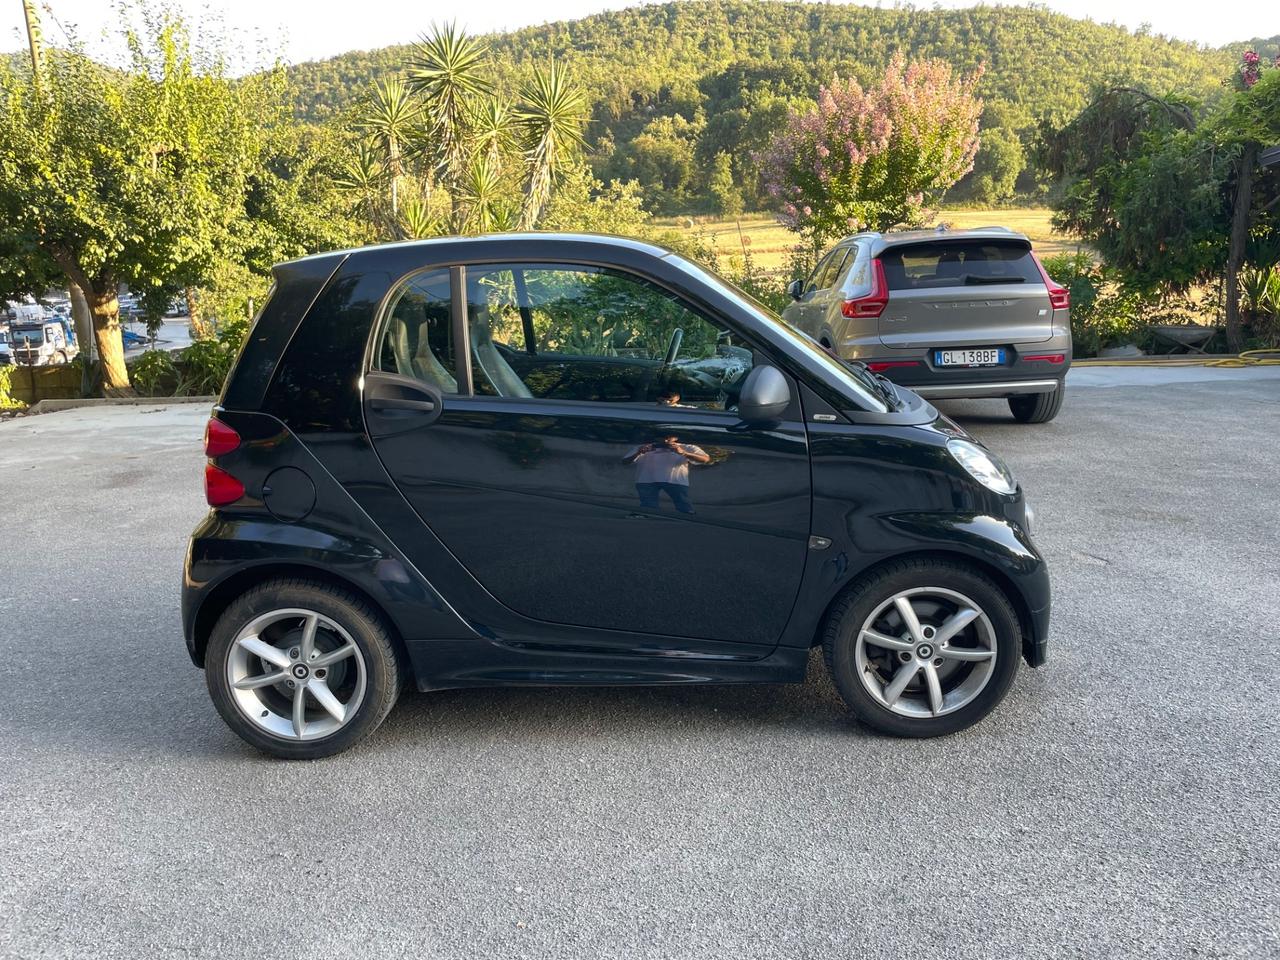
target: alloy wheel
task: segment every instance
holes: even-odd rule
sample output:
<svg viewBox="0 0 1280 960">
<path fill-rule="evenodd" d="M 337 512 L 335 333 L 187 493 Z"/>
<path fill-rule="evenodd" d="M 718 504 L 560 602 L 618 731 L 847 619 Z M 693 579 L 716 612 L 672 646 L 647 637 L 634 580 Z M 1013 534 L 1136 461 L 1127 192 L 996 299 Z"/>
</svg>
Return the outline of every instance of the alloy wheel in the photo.
<svg viewBox="0 0 1280 960">
<path fill-rule="evenodd" d="M 313 740 L 333 734 L 354 719 L 364 698 L 367 684 L 366 660 L 351 635 L 340 624 L 312 610 L 288 607 L 257 616 L 240 630 L 231 645 L 226 661 L 226 674 L 233 701 L 246 718 L 272 736 L 286 740 Z"/>
<path fill-rule="evenodd" d="M 894 713 L 911 718 L 934 718 L 958 711 L 976 699 L 993 676 L 997 657 L 996 634 L 988 617 L 975 602 L 957 591 L 939 587 L 918 587 L 896 593 L 878 606 L 861 626 L 855 645 L 855 662 L 860 681 L 876 701 Z"/>
</svg>

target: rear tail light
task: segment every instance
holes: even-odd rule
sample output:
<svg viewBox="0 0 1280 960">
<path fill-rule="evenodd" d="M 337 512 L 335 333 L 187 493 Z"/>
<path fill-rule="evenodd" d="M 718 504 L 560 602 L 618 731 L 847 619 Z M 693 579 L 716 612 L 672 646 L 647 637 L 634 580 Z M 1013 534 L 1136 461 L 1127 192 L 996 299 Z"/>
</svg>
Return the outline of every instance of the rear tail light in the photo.
<svg viewBox="0 0 1280 960">
<path fill-rule="evenodd" d="M 242 498 L 246 492 L 243 484 L 236 478 L 211 462 L 206 462 L 204 484 L 207 503 L 214 507 L 225 506 Z M 241 438 L 235 430 L 216 418 L 210 418 L 206 425 L 204 436 L 204 450 L 208 458 L 216 457 L 232 452 L 240 446 Z"/>
<path fill-rule="evenodd" d="M 204 436 L 204 447 L 206 456 L 215 457 L 234 451 L 240 445 L 241 439 L 236 431 L 223 422 L 215 418 L 211 418 L 206 425 Z"/>
<path fill-rule="evenodd" d="M 888 290 L 882 263 L 878 258 L 871 261 L 872 271 L 872 290 L 864 296 L 844 301 L 841 310 L 844 317 L 851 318 L 878 318 L 888 304 Z"/>
<path fill-rule="evenodd" d="M 867 361 L 866 366 L 872 372 L 879 373 L 892 368 L 911 367 L 918 366 L 920 361 L 912 360 L 899 360 L 895 361 Z"/>
<path fill-rule="evenodd" d="M 246 492 L 242 483 L 230 474 L 211 463 L 206 463 L 204 481 L 206 498 L 209 505 L 214 507 L 225 506 L 242 498 Z"/>
<path fill-rule="evenodd" d="M 1068 290 L 1057 283 L 1049 276 L 1038 256 L 1032 252 L 1032 256 L 1043 279 L 1047 289 L 1052 309 L 1057 310 L 1070 309 L 1070 295 Z"/>
<path fill-rule="evenodd" d="M 1061 353 L 1053 354 L 1031 355 L 1022 358 L 1024 362 L 1046 362 L 1054 364 L 1062 364 L 1065 360 L 1065 354 Z"/>
</svg>

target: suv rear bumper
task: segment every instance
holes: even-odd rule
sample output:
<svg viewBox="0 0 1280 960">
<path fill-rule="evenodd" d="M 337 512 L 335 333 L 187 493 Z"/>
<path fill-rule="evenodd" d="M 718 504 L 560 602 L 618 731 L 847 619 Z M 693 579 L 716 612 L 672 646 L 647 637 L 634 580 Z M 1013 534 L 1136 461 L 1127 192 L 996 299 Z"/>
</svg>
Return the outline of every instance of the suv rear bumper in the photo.
<svg viewBox="0 0 1280 960">
<path fill-rule="evenodd" d="M 1063 383 L 1061 378 L 1049 379 L 1018 380 L 978 383 L 973 382 L 965 383 L 908 385 L 910 389 L 925 398 L 972 398 L 1005 397 L 1026 394 L 1052 393 L 1062 387 Z"/>
</svg>

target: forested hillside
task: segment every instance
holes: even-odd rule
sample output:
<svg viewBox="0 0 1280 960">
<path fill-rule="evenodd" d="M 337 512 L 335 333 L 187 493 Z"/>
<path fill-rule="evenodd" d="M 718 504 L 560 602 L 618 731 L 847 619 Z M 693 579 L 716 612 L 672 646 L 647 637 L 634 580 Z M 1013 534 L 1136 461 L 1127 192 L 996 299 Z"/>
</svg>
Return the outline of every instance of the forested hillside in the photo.
<svg viewBox="0 0 1280 960">
<path fill-rule="evenodd" d="M 964 72 L 986 67 L 978 90 L 985 101 L 983 145 L 974 174 L 956 190 L 958 198 L 993 201 L 1035 189 L 1034 172 L 1024 168 L 1040 120 L 1060 121 L 1076 112 L 1099 82 L 1121 81 L 1204 100 L 1216 97 L 1243 44 L 1217 50 L 1075 19 L 1042 9 L 980 7 L 964 10 L 921 10 L 736 0 L 685 0 L 613 12 L 491 36 L 489 41 L 503 73 L 498 84 L 512 83 L 533 59 L 553 55 L 568 60 L 591 94 L 594 121 L 587 133 L 594 166 L 603 178 L 638 179 L 652 208 L 669 213 L 761 204 L 752 157 L 777 129 L 789 106 L 812 98 L 834 74 L 872 81 L 895 53 L 945 59 Z M 367 94 L 372 82 L 400 70 L 408 47 L 391 47 L 293 67 L 300 116 L 317 121 L 331 117 Z M 430 24 L 406 23 L 406 44 Z M 1275 48 L 1275 39 L 1254 42 L 1261 53 Z"/>
</svg>

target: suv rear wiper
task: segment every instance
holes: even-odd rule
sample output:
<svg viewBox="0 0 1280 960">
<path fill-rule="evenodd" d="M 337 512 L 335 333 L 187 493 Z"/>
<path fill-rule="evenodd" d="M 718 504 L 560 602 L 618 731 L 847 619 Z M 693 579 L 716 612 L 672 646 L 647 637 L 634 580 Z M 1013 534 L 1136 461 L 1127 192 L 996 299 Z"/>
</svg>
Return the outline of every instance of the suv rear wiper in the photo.
<svg viewBox="0 0 1280 960">
<path fill-rule="evenodd" d="M 965 285 L 997 284 L 1018 283 L 1025 282 L 1024 277 L 1014 276 L 1005 277 L 987 276 L 983 276 L 971 274 L 965 274 Z"/>
</svg>

